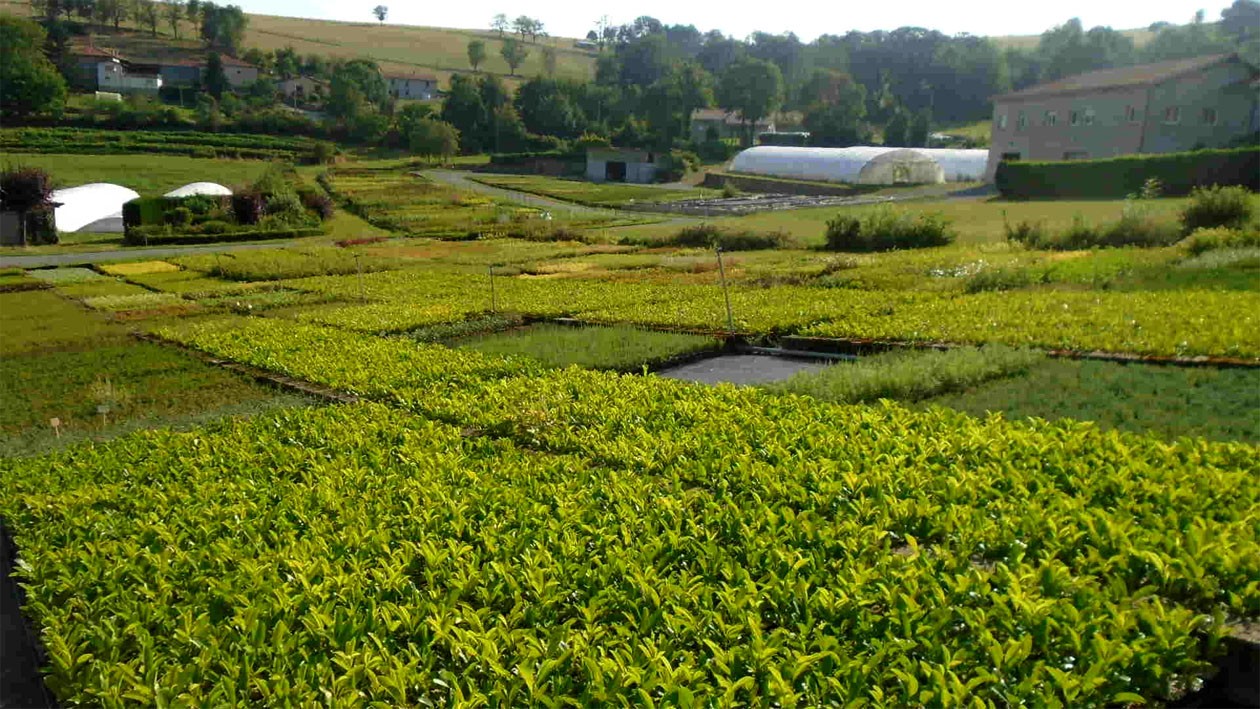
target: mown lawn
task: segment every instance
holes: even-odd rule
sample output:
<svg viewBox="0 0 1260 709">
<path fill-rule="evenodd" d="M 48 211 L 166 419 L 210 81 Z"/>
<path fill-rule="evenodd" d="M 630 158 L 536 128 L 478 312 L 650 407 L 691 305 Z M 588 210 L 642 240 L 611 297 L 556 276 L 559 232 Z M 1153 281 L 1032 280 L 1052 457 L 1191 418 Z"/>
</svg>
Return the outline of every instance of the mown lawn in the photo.
<svg viewBox="0 0 1260 709">
<path fill-rule="evenodd" d="M 145 196 L 159 195 L 186 184 L 201 181 L 216 182 L 230 187 L 255 180 L 262 175 L 271 163 L 254 160 L 214 159 L 159 155 L 78 155 L 14 153 L 3 156 L 5 164 L 39 167 L 49 172 L 58 188 L 69 187 L 98 182 L 114 183 L 133 189 Z"/>
<path fill-rule="evenodd" d="M 492 186 L 519 191 L 592 206 L 617 207 L 632 203 L 658 203 L 715 197 L 720 195 L 719 191 L 700 188 L 688 190 L 679 190 L 647 185 L 596 183 L 575 179 L 566 179 L 528 175 L 501 175 L 479 174 L 470 179 Z"/>
<path fill-rule="evenodd" d="M 532 357 L 550 366 L 561 367 L 575 365 L 590 368 L 630 372 L 692 353 L 716 349 L 721 342 L 710 337 L 647 331 L 626 327 L 595 327 L 581 328 L 551 325 L 542 325 L 519 330 L 472 338 L 453 344 L 491 355 Z"/>
</svg>

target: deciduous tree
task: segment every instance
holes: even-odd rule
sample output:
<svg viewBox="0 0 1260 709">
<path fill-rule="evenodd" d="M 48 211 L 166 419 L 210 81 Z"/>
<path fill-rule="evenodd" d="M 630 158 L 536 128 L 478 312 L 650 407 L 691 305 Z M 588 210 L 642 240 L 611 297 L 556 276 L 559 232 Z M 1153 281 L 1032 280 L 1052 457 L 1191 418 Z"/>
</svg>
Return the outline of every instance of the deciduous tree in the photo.
<svg viewBox="0 0 1260 709">
<path fill-rule="evenodd" d="M 372 9 L 373 15 L 377 18 L 379 23 L 383 23 L 387 17 L 388 13 L 388 7 L 383 5 L 378 5 Z"/>
<path fill-rule="evenodd" d="M 513 38 L 505 38 L 501 50 L 501 55 L 510 68 L 510 75 L 515 75 L 517 68 L 524 62 L 528 55 L 528 48 L 521 42 Z"/>
<path fill-rule="evenodd" d="M 65 102 L 67 91 L 65 79 L 43 52 L 47 36 L 44 30 L 35 22 L 10 15 L 0 15 L 0 115 L 11 117 L 22 117 L 39 114 L 60 112 Z"/>
<path fill-rule="evenodd" d="M 732 64 L 722 76 L 718 88 L 718 103 L 724 108 L 738 113 L 745 128 L 745 144 L 752 144 L 751 131 L 756 122 L 771 115 L 782 103 L 784 93 L 782 74 L 778 67 L 771 62 L 750 57 L 746 57 Z"/>
<path fill-rule="evenodd" d="M 467 50 L 468 60 L 473 71 L 477 71 L 478 67 L 486 59 L 486 51 L 485 42 L 481 40 L 476 39 L 468 41 Z"/>
</svg>

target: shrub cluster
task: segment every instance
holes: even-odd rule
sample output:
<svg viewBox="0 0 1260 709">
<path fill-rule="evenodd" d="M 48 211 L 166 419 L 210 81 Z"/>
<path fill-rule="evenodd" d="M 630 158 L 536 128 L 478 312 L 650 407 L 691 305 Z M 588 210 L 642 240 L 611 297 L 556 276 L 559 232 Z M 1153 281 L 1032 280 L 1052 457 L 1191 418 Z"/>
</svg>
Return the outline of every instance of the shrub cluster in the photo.
<svg viewBox="0 0 1260 709">
<path fill-rule="evenodd" d="M 827 222 L 825 249 L 833 251 L 856 252 L 871 252 L 943 246 L 953 242 L 955 235 L 947 219 L 937 214 L 921 214 L 916 216 L 893 208 L 880 208 L 861 217 L 841 215 Z"/>
<path fill-rule="evenodd" d="M 666 244 L 681 247 L 704 248 L 719 248 L 725 251 L 746 251 L 782 248 L 791 248 L 797 244 L 791 235 L 784 231 L 760 232 L 749 230 L 736 230 L 708 224 L 683 227 L 667 240 Z"/>
<path fill-rule="evenodd" d="M 1250 224 L 1255 215 L 1252 193 L 1244 187 L 1238 186 L 1223 187 L 1215 186 L 1204 188 L 1196 188 L 1191 194 L 1191 203 L 1181 212 L 1181 220 L 1185 234 L 1189 234 L 1199 229 L 1223 227 L 1234 229 L 1242 229 Z"/>
<path fill-rule="evenodd" d="M 1038 222 L 1021 221 L 1013 226 L 1008 223 L 1004 225 L 1007 240 L 1030 249 L 1049 250 L 1081 250 L 1099 247 L 1154 247 L 1167 246 L 1177 242 L 1181 235 L 1175 225 L 1157 219 L 1138 206 L 1136 202 L 1131 202 L 1126 208 L 1120 219 L 1113 223 L 1102 225 L 1092 225 L 1078 215 L 1071 226 L 1057 233 Z"/>
<path fill-rule="evenodd" d="M 1224 227 L 1198 229 L 1180 243 L 1181 247 L 1191 254 L 1196 256 L 1209 251 L 1229 249 L 1237 249 L 1256 248 L 1260 247 L 1260 229 L 1253 228 L 1241 229 L 1232 229 Z"/>
<path fill-rule="evenodd" d="M 1260 147 L 1236 148 L 1156 155 L 1136 155 L 1098 160 L 1051 162 L 1017 161 L 1000 163 L 995 176 L 995 184 L 1004 197 L 1016 199 L 1041 198 L 1121 198 L 1141 191 L 1145 182 L 1151 178 L 1157 179 L 1166 195 L 1186 195 L 1197 187 L 1212 185 L 1242 185 L 1255 190 L 1260 188 Z"/>
<path fill-rule="evenodd" d="M 176 231 L 167 226 L 139 227 L 127 230 L 125 240 L 129 245 L 183 244 L 189 244 L 300 238 L 320 235 L 326 232 L 322 227 L 312 227 L 268 229 L 249 229 L 221 221 L 211 221 L 203 224 L 197 232 Z"/>
</svg>

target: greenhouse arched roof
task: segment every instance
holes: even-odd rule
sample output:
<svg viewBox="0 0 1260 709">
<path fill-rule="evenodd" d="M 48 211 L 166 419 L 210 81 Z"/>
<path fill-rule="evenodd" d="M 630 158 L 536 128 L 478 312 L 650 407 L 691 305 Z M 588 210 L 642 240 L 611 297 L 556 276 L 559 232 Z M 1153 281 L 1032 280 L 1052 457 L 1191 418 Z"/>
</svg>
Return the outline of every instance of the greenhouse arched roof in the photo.
<svg viewBox="0 0 1260 709">
<path fill-rule="evenodd" d="M 54 191 L 51 199 L 56 205 L 54 215 L 56 230 L 64 232 L 75 232 L 91 225 L 95 231 L 122 231 L 122 208 L 126 202 L 141 197 L 135 190 L 111 183 L 93 183 Z"/>
<path fill-rule="evenodd" d="M 983 179 L 988 155 L 985 150 L 950 150 L 864 146 L 838 148 L 770 146 L 757 146 L 743 151 L 734 158 L 731 169 L 736 172 L 777 177 L 858 184 L 873 184 L 933 183 L 947 181 L 969 181 Z"/>
<path fill-rule="evenodd" d="M 165 194 L 164 197 L 184 197 L 200 195 L 219 196 L 229 196 L 233 194 L 230 189 L 220 184 L 211 182 L 195 182 L 180 187 Z"/>
</svg>

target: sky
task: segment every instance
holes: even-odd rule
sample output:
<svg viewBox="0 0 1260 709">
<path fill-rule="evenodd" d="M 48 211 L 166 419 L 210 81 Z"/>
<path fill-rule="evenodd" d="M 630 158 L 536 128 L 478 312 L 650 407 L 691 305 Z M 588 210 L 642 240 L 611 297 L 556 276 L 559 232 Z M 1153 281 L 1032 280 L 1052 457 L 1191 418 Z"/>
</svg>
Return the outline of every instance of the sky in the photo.
<svg viewBox="0 0 1260 709">
<path fill-rule="evenodd" d="M 1231 1 L 1213 0 L 1057 0 L 1042 1 L 1014 0 L 885 0 L 799 0 L 778 11 L 776 5 L 739 0 L 638 0 L 634 3 L 572 0 L 466 0 L 448 3 L 377 0 L 226 0 L 254 13 L 353 21 L 374 21 L 371 11 L 378 3 L 389 7 L 388 23 L 461 28 L 487 28 L 494 15 L 501 12 L 512 18 L 522 14 L 542 20 L 552 36 L 583 37 L 603 14 L 614 24 L 624 24 L 641 15 L 651 15 L 665 24 L 692 24 L 702 31 L 717 29 L 741 39 L 756 31 L 779 33 L 793 31 L 805 42 L 825 33 L 842 34 L 850 30 L 889 30 L 909 25 L 936 29 L 949 34 L 964 33 L 992 36 L 1038 34 L 1073 17 L 1080 17 L 1085 26 L 1105 25 L 1118 29 L 1144 28 L 1157 21 L 1187 23 L 1200 8 L 1214 21 Z"/>
</svg>

